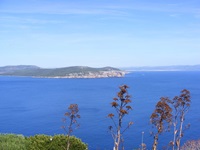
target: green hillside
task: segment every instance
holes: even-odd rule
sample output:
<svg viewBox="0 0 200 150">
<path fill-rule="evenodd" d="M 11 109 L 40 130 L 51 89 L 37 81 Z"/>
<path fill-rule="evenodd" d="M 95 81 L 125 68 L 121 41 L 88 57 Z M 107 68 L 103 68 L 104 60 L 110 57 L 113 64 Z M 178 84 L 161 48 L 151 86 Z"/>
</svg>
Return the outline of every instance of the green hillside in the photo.
<svg viewBox="0 0 200 150">
<path fill-rule="evenodd" d="M 111 67 L 95 68 L 82 66 L 78 66 L 59 68 L 50 69 L 46 68 L 42 68 L 35 66 L 28 66 L 22 65 L 20 66 L 10 66 L 0 67 L 0 75 L 9 76 L 22 76 L 41 77 L 63 77 L 75 75 L 78 76 L 78 75 L 82 76 L 91 75 L 98 75 L 99 73 L 106 72 L 120 72 L 120 70 L 116 68 Z"/>
</svg>

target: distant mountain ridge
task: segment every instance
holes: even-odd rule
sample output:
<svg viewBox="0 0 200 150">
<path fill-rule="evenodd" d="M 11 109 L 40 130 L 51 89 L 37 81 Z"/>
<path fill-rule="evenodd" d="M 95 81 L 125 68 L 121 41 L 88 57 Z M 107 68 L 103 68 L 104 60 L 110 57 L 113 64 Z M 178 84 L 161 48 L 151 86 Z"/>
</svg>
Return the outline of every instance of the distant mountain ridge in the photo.
<svg viewBox="0 0 200 150">
<path fill-rule="evenodd" d="M 46 68 L 41 68 L 37 66 L 29 65 L 20 65 L 16 66 L 8 66 L 0 67 L 0 75 L 9 76 L 27 76 L 36 77 L 63 78 L 94 78 L 113 77 L 122 77 L 126 74 L 124 72 L 117 68 L 110 67 L 96 68 L 89 67 L 85 66 L 75 66 L 59 68 L 52 68 L 54 69 Z"/>
<path fill-rule="evenodd" d="M 200 71 L 200 65 L 175 65 L 173 66 L 151 66 L 135 67 L 127 67 L 123 68 L 124 70 L 131 71 Z"/>
<path fill-rule="evenodd" d="M 0 67 L 0 73 L 7 72 L 12 72 L 20 70 L 36 69 L 38 69 L 41 67 L 30 65 L 19 65 L 17 66 L 6 66 Z"/>
</svg>

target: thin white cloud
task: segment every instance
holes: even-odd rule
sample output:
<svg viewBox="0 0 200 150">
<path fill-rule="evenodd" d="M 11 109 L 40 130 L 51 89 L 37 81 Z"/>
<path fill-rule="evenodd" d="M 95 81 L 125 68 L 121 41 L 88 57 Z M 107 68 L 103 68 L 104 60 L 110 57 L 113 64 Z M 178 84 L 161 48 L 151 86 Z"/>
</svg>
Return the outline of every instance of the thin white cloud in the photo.
<svg viewBox="0 0 200 150">
<path fill-rule="evenodd" d="M 170 3 L 166 3 L 162 2 L 160 3 L 146 2 L 140 1 L 142 2 L 126 2 L 126 1 L 122 3 L 114 2 L 116 3 L 108 3 L 108 4 L 104 2 L 100 3 L 97 3 L 91 2 L 90 6 L 86 3 L 82 2 L 80 3 L 60 2 L 54 1 L 56 2 L 51 2 L 45 3 L 37 0 L 37 4 L 33 3 L 27 3 L 21 6 L 20 5 L 7 7 L 1 7 L 0 12 L 5 13 L 30 13 L 51 14 L 65 14 L 86 15 L 101 15 L 110 14 L 114 15 L 115 14 L 122 15 L 127 13 L 130 11 L 145 11 L 164 12 L 185 13 L 199 13 L 200 9 L 194 5 L 187 5 L 191 3 L 183 3 L 185 2 L 177 3 L 178 2 Z"/>
<path fill-rule="evenodd" d="M 125 12 L 119 9 L 109 8 L 93 5 L 94 6 L 89 6 L 81 5 L 81 6 L 73 4 L 63 3 L 59 3 L 53 2 L 55 3 L 51 3 L 40 5 L 36 5 L 30 6 L 32 5 L 17 6 L 7 7 L 0 9 L 0 12 L 3 13 L 9 13 L 28 14 L 51 14 L 70 15 L 109 15 L 122 15 L 126 14 Z"/>
</svg>

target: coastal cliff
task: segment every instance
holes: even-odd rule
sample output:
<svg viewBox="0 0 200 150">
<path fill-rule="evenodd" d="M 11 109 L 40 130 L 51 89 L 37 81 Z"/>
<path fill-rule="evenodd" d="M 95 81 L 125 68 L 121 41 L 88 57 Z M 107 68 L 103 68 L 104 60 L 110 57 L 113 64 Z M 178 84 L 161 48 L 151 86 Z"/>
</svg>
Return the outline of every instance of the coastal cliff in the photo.
<svg viewBox="0 0 200 150">
<path fill-rule="evenodd" d="M 71 73 L 65 76 L 59 77 L 61 76 L 55 77 L 53 78 L 103 78 L 118 77 L 124 77 L 125 73 L 126 72 L 120 71 L 101 71 L 99 72 L 88 72 L 87 74 L 81 73 Z"/>
</svg>

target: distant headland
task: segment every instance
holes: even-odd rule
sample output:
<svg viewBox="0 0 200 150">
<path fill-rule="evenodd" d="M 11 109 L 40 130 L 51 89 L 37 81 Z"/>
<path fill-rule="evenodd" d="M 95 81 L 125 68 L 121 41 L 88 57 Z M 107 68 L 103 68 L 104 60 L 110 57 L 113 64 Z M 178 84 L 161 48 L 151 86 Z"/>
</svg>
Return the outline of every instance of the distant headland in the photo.
<svg viewBox="0 0 200 150">
<path fill-rule="evenodd" d="M 103 78 L 120 77 L 124 77 L 125 73 L 125 71 L 119 70 L 121 69 L 111 67 L 95 68 L 84 66 L 75 66 L 59 68 L 41 68 L 37 66 L 29 65 L 18 65 L 16 66 L 6 66 L 0 67 L 0 75 L 3 76 L 16 76 L 29 77 L 48 78 Z"/>
</svg>

